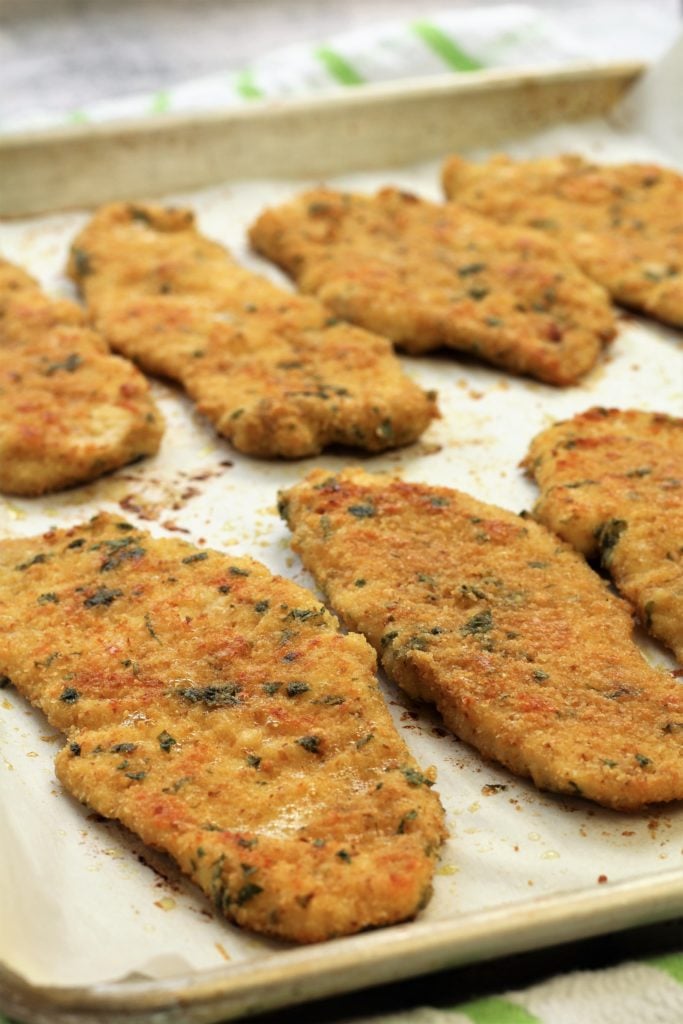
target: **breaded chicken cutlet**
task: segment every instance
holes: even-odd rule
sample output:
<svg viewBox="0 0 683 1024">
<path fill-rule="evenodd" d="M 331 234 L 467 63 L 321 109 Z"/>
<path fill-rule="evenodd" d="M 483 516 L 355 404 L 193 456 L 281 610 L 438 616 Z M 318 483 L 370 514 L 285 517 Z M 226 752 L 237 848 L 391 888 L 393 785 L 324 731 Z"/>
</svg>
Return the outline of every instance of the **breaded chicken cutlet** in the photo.
<svg viewBox="0 0 683 1024">
<path fill-rule="evenodd" d="M 87 327 L 83 313 L 70 301 L 49 299 L 31 276 L 10 262 L 0 259 L 0 466 L 0 491 L 29 497 L 83 483 L 158 450 L 165 423 L 151 397 L 147 381 L 129 361 L 111 355 L 103 339 Z"/>
<path fill-rule="evenodd" d="M 224 248 L 197 232 L 191 211 L 146 205 L 114 204 L 101 208 L 77 238 L 71 251 L 70 272 L 84 294 L 95 323 L 114 349 L 137 361 L 145 370 L 178 380 L 219 433 L 244 453 L 264 457 L 298 458 L 315 454 L 336 443 L 378 452 L 416 440 L 437 414 L 434 393 L 425 393 L 405 375 L 387 340 L 334 321 L 318 301 L 293 295 L 234 263 Z"/>
<path fill-rule="evenodd" d="M 389 676 L 413 696 L 435 704 L 452 732 L 519 775 L 529 775 L 540 788 L 583 796 L 613 809 L 636 810 L 651 802 L 683 799 L 683 689 L 665 670 L 650 668 L 633 642 L 630 610 L 573 550 L 539 524 L 455 491 L 346 470 L 334 477 L 318 469 L 282 495 L 281 509 L 293 532 L 293 545 L 344 623 L 368 636 Z"/>
<path fill-rule="evenodd" d="M 443 167 L 443 181 L 447 197 L 505 225 L 524 225 L 542 230 L 562 244 L 585 273 L 608 290 L 616 302 L 678 327 L 683 327 L 683 175 L 652 164 L 597 165 L 573 154 L 519 162 L 502 155 L 478 165 L 453 156 Z"/>
<path fill-rule="evenodd" d="M 262 213 L 249 232 L 254 248 L 289 272 L 303 292 L 316 294 L 333 313 L 388 337 L 398 346 L 415 355 L 445 346 L 475 355 L 495 365 L 557 385 L 573 384 L 594 365 L 604 344 L 614 336 L 613 317 L 605 291 L 584 276 L 553 241 L 530 229 L 505 228 L 453 204 L 438 205 L 389 187 L 372 196 L 353 195 L 326 189 L 313 190 L 282 206 Z"/>
<path fill-rule="evenodd" d="M 57 774 L 70 793 L 106 817 L 118 819 L 149 844 L 167 851 L 230 920 L 255 931 L 299 942 L 315 941 L 413 917 L 428 897 L 437 852 L 444 835 L 443 813 L 429 772 L 423 775 L 395 730 L 375 680 L 375 654 L 361 636 L 340 633 L 337 622 L 307 590 L 272 574 L 256 561 L 199 549 L 175 539 L 157 540 L 112 517 L 101 516 L 82 527 L 0 543 L 0 674 L 45 713 L 50 723 L 67 734 L 68 743 L 57 757 Z"/>
<path fill-rule="evenodd" d="M 588 557 L 600 557 L 620 592 L 634 604 L 645 627 L 670 647 L 683 663 L 683 419 L 643 411 L 594 408 L 545 430 L 534 438 L 524 463 L 542 491 L 534 511 L 537 518 Z"/>
</svg>

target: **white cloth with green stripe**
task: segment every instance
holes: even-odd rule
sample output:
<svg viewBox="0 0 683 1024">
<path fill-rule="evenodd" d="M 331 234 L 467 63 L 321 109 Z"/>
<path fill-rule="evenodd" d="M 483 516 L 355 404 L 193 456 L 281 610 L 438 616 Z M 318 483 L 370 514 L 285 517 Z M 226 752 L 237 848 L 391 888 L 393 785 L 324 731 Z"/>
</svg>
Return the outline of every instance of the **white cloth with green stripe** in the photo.
<svg viewBox="0 0 683 1024">
<path fill-rule="evenodd" d="M 683 1024 L 683 954 L 673 954 L 645 962 L 628 964 L 598 971 L 579 971 L 556 977 L 523 990 L 480 999 L 444 1008 L 421 1007 L 404 1013 L 349 1020 L 343 1024 Z"/>
<path fill-rule="evenodd" d="M 387 22 L 344 33 L 313 43 L 303 43 L 265 54 L 240 70 L 214 73 L 154 93 L 120 97 L 60 113 L 40 111 L 0 118 L 1 133 L 78 121 L 99 122 L 176 111 L 203 111 L 243 106 L 257 101 L 309 96 L 363 83 L 433 75 L 447 70 L 464 72 L 483 67 L 555 66 L 585 60 L 652 59 L 664 51 L 676 32 L 675 14 L 658 3 L 654 10 L 649 0 L 630 0 L 625 18 L 623 5 L 611 0 L 597 4 L 581 4 L 579 17 L 573 5 L 557 4 L 551 11 L 528 4 L 506 4 L 441 10 L 406 22 Z"/>
</svg>

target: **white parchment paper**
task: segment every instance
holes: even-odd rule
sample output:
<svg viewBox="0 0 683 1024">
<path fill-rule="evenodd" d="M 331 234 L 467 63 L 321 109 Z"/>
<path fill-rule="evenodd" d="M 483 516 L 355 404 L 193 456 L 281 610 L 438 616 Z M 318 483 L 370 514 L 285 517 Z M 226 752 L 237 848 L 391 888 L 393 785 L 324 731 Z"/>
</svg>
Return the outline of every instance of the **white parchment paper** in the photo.
<svg viewBox="0 0 683 1024">
<path fill-rule="evenodd" d="M 85 985 L 133 976 L 161 978 L 257 959 L 285 947 L 250 935 L 217 918 L 207 900 L 164 857 L 151 852 L 117 824 L 98 820 L 64 793 L 54 777 L 53 758 L 62 740 L 10 687 L 0 693 L 0 961 L 34 985 Z M 421 764 L 438 766 L 438 787 L 452 832 L 437 872 L 434 897 L 420 919 L 443 920 L 509 903 L 521 914 L 537 896 L 597 887 L 680 867 L 683 844 L 683 808 L 676 806 L 650 814 L 626 815 L 605 811 L 586 802 L 547 795 L 481 758 L 443 730 L 438 719 L 386 684 L 386 693 L 396 722 Z M 626 314 L 605 359 L 576 387 L 558 390 L 452 356 L 402 360 L 407 371 L 425 387 L 439 390 L 442 415 L 418 444 L 398 452 L 356 460 L 372 470 L 395 469 L 410 479 L 450 485 L 515 511 L 532 506 L 537 491 L 517 467 L 533 435 L 549 424 L 595 404 L 683 412 L 683 352 L 680 334 Z M 260 462 L 238 455 L 199 417 L 180 391 L 155 381 L 153 391 L 169 422 L 159 455 L 88 486 L 38 500 L 0 499 L 0 537 L 23 536 L 82 521 L 101 509 L 117 510 L 159 536 L 170 530 L 218 549 L 251 554 L 275 571 L 310 586 L 311 581 L 289 549 L 287 532 L 275 512 L 276 493 L 319 464 L 337 470 L 347 461 L 333 454 L 293 464 Z M 643 102 L 661 108 L 661 87 L 647 90 L 637 106 L 638 134 L 629 127 L 636 115 L 626 110 L 617 126 L 599 122 L 563 127 L 506 148 L 515 155 L 577 151 L 605 160 L 655 159 L 675 166 L 683 154 L 666 146 L 662 130 L 650 141 Z M 265 204 L 280 202 L 311 182 L 262 181 L 226 186 L 172 199 L 195 207 L 202 231 L 228 245 L 243 262 L 284 282 L 278 273 L 248 252 L 244 231 Z M 0 225 L 0 251 L 38 276 L 50 292 L 71 294 L 62 270 L 70 240 L 87 217 L 84 212 Z M 437 164 L 340 178 L 331 184 L 365 191 L 390 183 L 439 199 Z M 641 638 L 648 658 L 672 665 L 661 648 Z M 670 112 L 678 103 L 667 75 L 663 94 Z"/>
</svg>

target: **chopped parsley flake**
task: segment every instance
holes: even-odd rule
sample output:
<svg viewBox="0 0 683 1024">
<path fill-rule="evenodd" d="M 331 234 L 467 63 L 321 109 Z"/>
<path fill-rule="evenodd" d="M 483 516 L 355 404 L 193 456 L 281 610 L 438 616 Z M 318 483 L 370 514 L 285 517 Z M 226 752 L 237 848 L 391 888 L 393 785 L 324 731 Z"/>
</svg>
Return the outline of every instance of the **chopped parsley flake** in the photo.
<svg viewBox="0 0 683 1024">
<path fill-rule="evenodd" d="M 476 614 L 463 625 L 460 630 L 461 635 L 475 635 L 485 633 L 491 630 L 493 626 L 493 620 L 491 611 L 487 609 Z"/>
<path fill-rule="evenodd" d="M 312 735 L 308 735 L 300 738 L 295 742 L 309 753 L 318 754 L 320 753 L 320 737 Z"/>
<path fill-rule="evenodd" d="M 235 902 L 240 907 L 262 892 L 263 892 L 263 888 L 259 885 L 253 882 L 248 882 L 239 890 Z"/>
<path fill-rule="evenodd" d="M 434 784 L 433 781 L 428 778 L 418 770 L 410 766 L 407 766 L 400 769 L 410 786 L 419 786 L 424 785 L 431 788 Z"/>
<path fill-rule="evenodd" d="M 157 738 L 161 749 L 167 752 L 169 752 L 173 746 L 175 746 L 177 742 L 174 737 L 169 734 L 165 729 L 159 734 Z"/>
<path fill-rule="evenodd" d="M 227 684 L 223 686 L 193 687 L 178 689 L 174 692 L 192 704 L 204 704 L 209 708 L 224 707 L 233 707 L 240 704 L 239 694 L 242 688 L 236 684 Z"/>
<path fill-rule="evenodd" d="M 369 504 L 360 504 L 358 505 L 349 506 L 347 510 L 353 516 L 360 519 L 373 517 L 377 514 L 375 508 Z"/>
<path fill-rule="evenodd" d="M 85 607 L 90 608 L 100 606 L 108 606 L 112 604 L 114 600 L 123 595 L 123 591 L 119 589 L 110 589 L 106 587 L 100 587 L 88 598 L 83 603 Z"/>
<path fill-rule="evenodd" d="M 287 696 L 292 698 L 309 691 L 310 687 L 307 683 L 300 681 L 295 681 L 288 684 L 286 688 Z"/>
</svg>

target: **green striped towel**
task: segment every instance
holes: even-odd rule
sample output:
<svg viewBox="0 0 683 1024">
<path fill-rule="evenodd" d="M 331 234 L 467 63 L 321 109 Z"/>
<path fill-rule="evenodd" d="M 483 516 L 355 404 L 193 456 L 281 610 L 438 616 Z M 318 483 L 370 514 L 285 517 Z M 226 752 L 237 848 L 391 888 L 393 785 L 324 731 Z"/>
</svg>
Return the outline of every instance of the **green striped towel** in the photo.
<svg viewBox="0 0 683 1024">
<path fill-rule="evenodd" d="M 99 122 L 174 112 L 204 111 L 249 105 L 258 101 L 318 95 L 362 84 L 427 76 L 445 72 L 465 73 L 484 67 L 545 67 L 607 57 L 603 41 L 609 37 L 609 59 L 648 59 L 661 53 L 675 32 L 675 23 L 664 12 L 653 17 L 647 0 L 630 0 L 628 18 L 614 15 L 619 6 L 614 0 L 602 0 L 601 4 L 581 6 L 582 18 L 590 18 L 589 31 L 583 31 L 570 5 L 555 5 L 552 13 L 527 4 L 505 4 L 437 11 L 410 21 L 387 22 L 344 33 L 312 43 L 303 43 L 267 53 L 240 70 L 213 74 L 182 83 L 155 93 L 122 97 L 84 105 L 79 109 L 58 114 L 39 111 L 0 121 L 0 131 L 7 132 L 73 122 Z"/>
<path fill-rule="evenodd" d="M 595 971 L 581 971 L 559 976 L 523 990 L 488 997 L 440 1009 L 423 1007 L 396 1014 L 348 1021 L 343 1024 L 683 1024 L 683 952 L 646 961 Z"/>
<path fill-rule="evenodd" d="M 396 1014 L 350 1019 L 338 1024 L 683 1024 L 683 952 L 645 961 L 597 971 L 579 971 L 554 978 L 523 990 L 488 997 L 444 1008 L 421 1007 Z M 1 1015 L 0 1024 L 20 1024 Z"/>
</svg>

